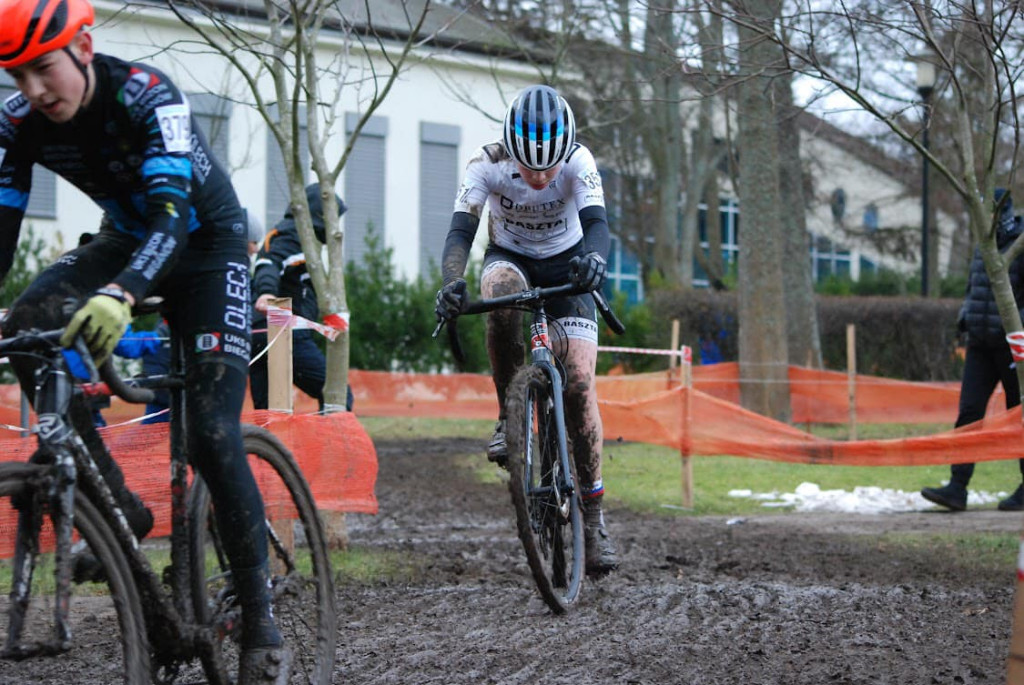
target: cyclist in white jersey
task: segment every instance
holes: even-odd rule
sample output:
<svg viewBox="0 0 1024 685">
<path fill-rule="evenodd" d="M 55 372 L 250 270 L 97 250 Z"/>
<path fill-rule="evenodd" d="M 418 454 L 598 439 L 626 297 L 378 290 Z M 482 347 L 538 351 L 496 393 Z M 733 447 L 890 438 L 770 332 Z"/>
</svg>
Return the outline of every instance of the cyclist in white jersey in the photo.
<svg viewBox="0 0 1024 685">
<path fill-rule="evenodd" d="M 459 312 L 467 300 L 464 273 L 485 203 L 488 210 L 488 242 L 481 279 L 481 296 L 491 298 L 517 292 L 528 287 L 559 285 L 569 280 L 592 291 L 605 283 L 609 235 L 601 178 L 590 150 L 575 141 L 575 122 L 569 105 L 553 88 L 538 85 L 525 88 L 511 103 L 505 115 L 503 140 L 482 146 L 469 160 L 456 201 L 442 257 L 443 288 L 437 294 L 437 314 L 445 319 Z M 602 511 L 604 489 L 601 476 L 602 427 L 594 384 L 598 333 L 594 302 L 589 294 L 553 301 L 547 310 L 555 323 L 552 327 L 552 347 L 559 352 L 566 370 L 566 420 L 582 489 L 585 523 L 586 571 L 595 576 L 613 570 L 617 564 L 615 548 L 607 532 Z M 500 310 L 487 314 L 487 347 L 501 411 L 487 455 L 502 466 L 507 459 L 504 408 L 506 388 L 525 357 L 520 311 Z"/>
</svg>

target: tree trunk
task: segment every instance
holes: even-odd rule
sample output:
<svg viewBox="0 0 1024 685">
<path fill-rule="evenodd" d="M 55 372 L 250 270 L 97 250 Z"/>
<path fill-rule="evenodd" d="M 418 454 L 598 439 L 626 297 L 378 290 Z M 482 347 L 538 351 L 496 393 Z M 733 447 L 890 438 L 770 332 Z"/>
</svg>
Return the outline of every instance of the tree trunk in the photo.
<svg viewBox="0 0 1024 685">
<path fill-rule="evenodd" d="M 788 355 L 786 313 L 781 262 L 784 253 L 779 190 L 779 154 L 771 71 L 776 55 L 769 42 L 759 38 L 757 33 L 740 25 L 740 81 L 737 113 L 741 164 L 739 190 L 742 216 L 739 263 L 739 349 L 741 400 L 744 407 L 777 420 L 789 421 L 791 414 L 788 380 Z M 779 8 L 777 0 L 752 0 L 745 5 L 749 10 L 746 20 L 769 27 Z"/>
<path fill-rule="evenodd" d="M 645 54 L 648 59 L 646 66 L 652 87 L 651 118 L 655 125 L 647 127 L 647 148 L 651 156 L 657 202 L 656 225 L 653 264 L 667 286 L 676 287 L 682 282 L 682 272 L 685 267 L 692 282 L 692 265 L 681 265 L 679 229 L 679 208 L 684 144 L 680 107 L 682 79 L 675 53 L 677 41 L 673 25 L 675 0 L 661 0 L 656 4 L 649 4 L 647 11 L 647 30 L 645 36 Z"/>
<path fill-rule="evenodd" d="M 797 112 L 792 103 L 792 73 L 790 72 L 774 80 L 778 122 L 780 163 L 779 186 L 782 207 L 788 208 L 781 217 L 784 240 L 783 278 L 787 318 L 787 341 L 789 349 L 789 359 L 792 364 L 822 368 L 823 364 L 815 295 L 809 253 L 809 236 L 806 224 L 806 201 L 804 196 L 803 171 L 800 155 L 800 139 L 796 118 Z"/>
</svg>

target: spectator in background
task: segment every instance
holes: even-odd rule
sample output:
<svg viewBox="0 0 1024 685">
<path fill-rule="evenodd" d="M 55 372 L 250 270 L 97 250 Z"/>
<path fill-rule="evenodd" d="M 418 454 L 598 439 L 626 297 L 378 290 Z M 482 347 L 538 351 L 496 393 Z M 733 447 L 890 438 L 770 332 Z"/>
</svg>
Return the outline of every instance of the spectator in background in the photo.
<svg viewBox="0 0 1024 685">
<path fill-rule="evenodd" d="M 170 330 L 166 320 L 162 319 L 153 331 L 133 331 L 131 325 L 114 350 L 114 354 L 126 358 L 142 360 L 142 372 L 144 376 L 164 375 L 170 372 Z M 170 406 L 170 391 L 166 389 L 155 390 L 155 399 L 146 405 L 144 424 L 150 424 L 168 422 Z"/>
<path fill-rule="evenodd" d="M 253 362 L 250 367 L 250 385 L 254 408 L 265 410 L 268 406 L 268 380 L 266 355 L 262 353 L 267 345 L 267 333 L 255 331 L 266 328 L 266 314 L 272 299 L 280 297 L 291 297 L 293 313 L 311 321 L 319 321 L 317 296 L 306 268 L 306 262 L 290 206 L 284 217 L 266 236 L 258 252 L 254 267 L 252 295 L 254 299 L 253 331 Z M 293 358 L 293 382 L 303 392 L 317 400 L 320 412 L 324 409 L 323 390 L 326 374 L 326 360 L 313 337 L 313 331 L 306 329 L 292 330 Z M 316 238 L 321 244 L 326 242 L 323 206 L 318 182 L 305 188 Z M 345 203 L 336 195 L 339 218 L 347 209 Z M 345 408 L 350 412 L 354 401 L 350 386 Z"/>
<path fill-rule="evenodd" d="M 243 208 L 248 231 L 248 253 L 250 257 L 258 253 L 265 234 L 264 228 L 262 222 L 253 214 L 245 208 Z"/>
<path fill-rule="evenodd" d="M 980 251 L 976 249 L 970 266 L 967 293 L 958 318 L 958 329 L 968 336 L 956 428 L 982 419 L 997 383 L 1002 383 L 1007 409 L 1020 405 L 1020 391 L 1016 371 L 997 307 L 989 278 L 985 270 Z M 922 489 L 921 495 L 929 501 L 954 511 L 964 511 L 967 504 L 967 487 L 974 471 L 975 463 L 952 464 L 950 482 L 943 487 Z M 1021 224 L 1014 218 L 1012 200 L 1004 189 L 997 189 L 995 198 L 999 221 L 997 228 L 997 243 L 1000 251 L 1005 251 L 1021 233 Z M 1018 308 L 1024 308 L 1024 255 L 1011 264 L 1008 273 Z M 999 502 L 998 509 L 1005 511 L 1024 511 L 1024 485 L 1020 485 L 1010 496 Z M 1018 462 L 1024 476 L 1024 457 Z"/>
</svg>

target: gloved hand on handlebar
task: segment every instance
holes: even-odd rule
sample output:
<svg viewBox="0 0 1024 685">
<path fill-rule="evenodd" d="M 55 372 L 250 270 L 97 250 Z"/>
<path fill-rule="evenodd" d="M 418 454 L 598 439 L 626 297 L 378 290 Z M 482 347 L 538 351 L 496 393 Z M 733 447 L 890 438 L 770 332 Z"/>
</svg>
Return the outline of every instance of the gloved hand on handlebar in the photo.
<svg viewBox="0 0 1024 685">
<path fill-rule="evenodd" d="M 126 329 L 131 319 L 131 306 L 122 291 L 117 288 L 106 287 L 98 290 L 76 311 L 61 337 L 60 344 L 65 347 L 72 347 L 76 338 L 80 333 L 98 367 L 110 356 Z"/>
<path fill-rule="evenodd" d="M 607 278 L 607 269 L 605 259 L 596 252 L 590 252 L 580 257 L 573 257 L 569 263 L 572 284 L 587 291 L 599 290 Z"/>
<path fill-rule="evenodd" d="M 447 321 L 461 313 L 464 309 L 468 301 L 467 284 L 464 279 L 458 278 L 444 285 L 437 293 L 436 298 L 435 311 L 439 319 Z"/>
</svg>

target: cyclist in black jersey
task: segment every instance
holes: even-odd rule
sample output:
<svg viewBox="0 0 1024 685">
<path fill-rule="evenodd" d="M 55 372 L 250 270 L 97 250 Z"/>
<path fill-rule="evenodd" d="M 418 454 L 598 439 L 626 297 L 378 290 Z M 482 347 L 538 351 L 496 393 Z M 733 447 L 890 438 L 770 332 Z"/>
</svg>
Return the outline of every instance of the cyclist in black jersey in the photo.
<svg viewBox="0 0 1024 685">
<path fill-rule="evenodd" d="M 250 303 L 246 229 L 242 210 L 226 173 L 191 116 L 188 100 L 163 73 L 149 66 L 94 53 L 91 35 L 83 29 L 95 20 L 89 0 L 0 0 L 0 63 L 20 90 L 0 105 L 0 278 L 10 269 L 29 195 L 33 165 L 40 164 L 67 179 L 101 206 L 111 220 L 91 242 L 68 253 L 43 272 L 16 301 L 1 327 L 5 337 L 28 327 L 48 329 L 66 324 L 65 345 L 81 334 L 98 363 L 109 356 L 129 322 L 131 305 L 151 294 L 163 296 L 168 325 L 181 336 L 186 355 L 188 441 L 194 465 L 210 487 L 219 527 L 232 533 L 223 537 L 243 615 L 240 685 L 287 682 L 291 659 L 272 616 L 267 571 L 267 534 L 262 501 L 244 452 L 240 424 L 250 350 Z M 84 410 L 75 412 L 74 424 L 116 485 L 124 487 Z M 21 362 L 15 369 L 24 391 L 33 394 L 32 368 Z M 69 322 L 62 308 L 69 296 L 80 303 Z"/>
</svg>

